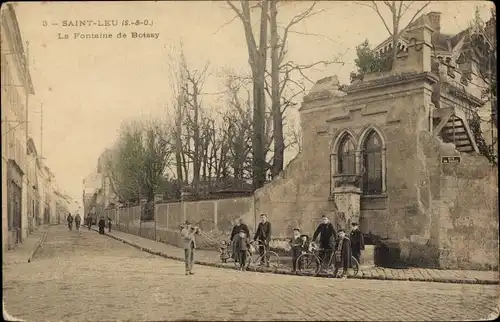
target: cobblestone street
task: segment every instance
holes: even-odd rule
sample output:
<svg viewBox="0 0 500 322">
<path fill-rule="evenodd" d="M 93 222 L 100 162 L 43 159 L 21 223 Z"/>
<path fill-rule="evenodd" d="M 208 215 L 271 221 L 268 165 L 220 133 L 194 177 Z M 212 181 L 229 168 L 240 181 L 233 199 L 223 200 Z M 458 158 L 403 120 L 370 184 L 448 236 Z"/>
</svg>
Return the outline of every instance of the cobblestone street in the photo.
<svg viewBox="0 0 500 322">
<path fill-rule="evenodd" d="M 5 308 L 10 315 L 25 320 L 181 320 L 424 320 L 471 320 L 492 318 L 496 316 L 499 291 L 498 285 L 476 285 L 347 279 L 341 280 L 243 272 L 195 265 L 195 275 L 185 277 L 183 263 L 149 254 L 105 236 L 86 230 L 69 232 L 62 226 L 49 228 L 46 239 L 31 263 L 14 263 L 3 267 Z"/>
</svg>

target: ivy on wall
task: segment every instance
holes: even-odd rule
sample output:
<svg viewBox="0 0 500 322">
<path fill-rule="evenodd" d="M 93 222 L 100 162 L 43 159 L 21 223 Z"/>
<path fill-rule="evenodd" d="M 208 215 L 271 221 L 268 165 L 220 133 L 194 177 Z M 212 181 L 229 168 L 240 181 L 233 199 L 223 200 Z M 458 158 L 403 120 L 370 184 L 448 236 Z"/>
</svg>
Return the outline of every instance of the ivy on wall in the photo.
<svg viewBox="0 0 500 322">
<path fill-rule="evenodd" d="M 471 120 L 469 120 L 469 125 L 472 132 L 478 148 L 480 154 L 486 157 L 493 165 L 497 165 L 497 158 L 494 150 L 492 145 L 488 145 L 485 140 L 483 134 L 481 130 L 481 118 L 475 111 Z"/>
</svg>

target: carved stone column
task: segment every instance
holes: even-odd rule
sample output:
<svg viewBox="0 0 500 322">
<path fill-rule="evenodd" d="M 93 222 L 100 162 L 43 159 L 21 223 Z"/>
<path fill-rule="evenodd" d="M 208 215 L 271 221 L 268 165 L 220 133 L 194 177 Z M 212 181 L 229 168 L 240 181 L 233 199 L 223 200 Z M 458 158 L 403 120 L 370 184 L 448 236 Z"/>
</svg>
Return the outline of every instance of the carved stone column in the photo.
<svg viewBox="0 0 500 322">
<path fill-rule="evenodd" d="M 337 220 L 338 220 L 337 224 L 341 229 L 349 230 L 352 222 L 359 222 L 360 216 L 360 199 L 361 191 L 359 187 L 360 176 L 354 176 L 339 177 L 337 181 L 337 185 L 334 189 L 334 198 L 338 211 Z"/>
</svg>

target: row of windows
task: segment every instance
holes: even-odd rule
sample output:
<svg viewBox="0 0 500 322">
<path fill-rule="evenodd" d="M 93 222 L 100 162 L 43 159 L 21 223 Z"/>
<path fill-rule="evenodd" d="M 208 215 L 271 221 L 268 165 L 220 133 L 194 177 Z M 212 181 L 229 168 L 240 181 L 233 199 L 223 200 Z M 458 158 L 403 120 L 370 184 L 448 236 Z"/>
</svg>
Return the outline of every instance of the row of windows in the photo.
<svg viewBox="0 0 500 322">
<path fill-rule="evenodd" d="M 366 138 L 362 145 L 361 158 L 362 170 L 361 168 L 362 181 L 361 183 L 363 194 L 378 194 L 383 193 L 383 170 L 382 157 L 383 145 L 380 137 L 375 131 L 371 131 Z M 342 138 L 339 145 L 337 153 L 337 174 L 353 175 L 358 174 L 356 168 L 356 155 L 353 137 L 346 133 Z"/>
<path fill-rule="evenodd" d="M 8 102 L 11 109 L 16 116 L 23 119 L 25 106 L 21 97 L 20 96 L 16 86 L 13 79 L 8 61 L 3 56 L 2 60 L 1 73 L 1 82 L 3 90 L 2 94 L 3 98 L 1 99 L 5 102 Z"/>
</svg>

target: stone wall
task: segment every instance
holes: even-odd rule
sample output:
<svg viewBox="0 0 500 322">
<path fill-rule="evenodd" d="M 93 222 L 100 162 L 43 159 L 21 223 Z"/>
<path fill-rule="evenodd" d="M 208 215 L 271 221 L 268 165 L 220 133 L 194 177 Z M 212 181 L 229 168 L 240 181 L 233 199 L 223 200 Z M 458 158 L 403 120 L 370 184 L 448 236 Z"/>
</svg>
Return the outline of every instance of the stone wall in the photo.
<svg viewBox="0 0 500 322">
<path fill-rule="evenodd" d="M 452 144 L 443 143 L 435 138 L 431 138 L 425 153 L 427 157 L 429 167 L 435 174 L 431 183 L 431 190 L 433 202 L 433 217 L 436 218 L 433 223 L 433 243 L 438 246 L 438 255 L 439 266 L 443 268 L 478 269 L 498 269 L 499 252 L 498 187 L 498 168 L 490 164 L 483 156 L 461 154 L 461 163 L 443 164 L 439 160 L 441 156 L 452 156 L 459 155 Z"/>
<path fill-rule="evenodd" d="M 254 202 L 253 197 L 239 197 L 235 198 L 201 201 L 187 201 L 183 203 L 157 203 L 155 208 L 156 220 L 151 222 L 140 222 L 141 207 L 139 206 L 114 209 L 107 209 L 106 213 L 113 220 L 115 228 L 121 231 L 156 240 L 177 246 L 182 246 L 180 235 L 180 227 L 187 220 L 199 226 L 204 233 L 197 237 L 197 243 L 199 248 L 212 248 L 223 239 L 228 239 L 235 219 L 241 217 L 253 233 L 255 225 Z"/>
</svg>

